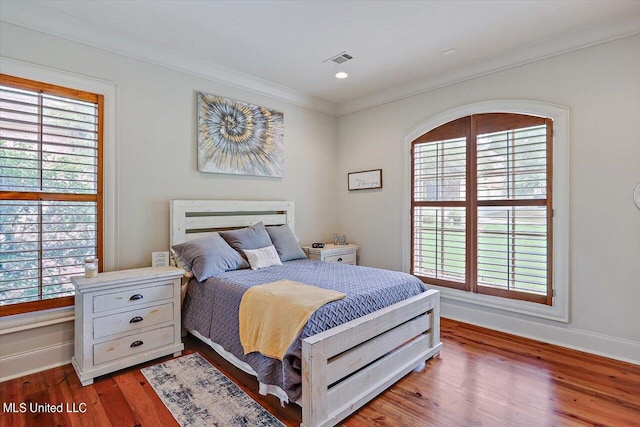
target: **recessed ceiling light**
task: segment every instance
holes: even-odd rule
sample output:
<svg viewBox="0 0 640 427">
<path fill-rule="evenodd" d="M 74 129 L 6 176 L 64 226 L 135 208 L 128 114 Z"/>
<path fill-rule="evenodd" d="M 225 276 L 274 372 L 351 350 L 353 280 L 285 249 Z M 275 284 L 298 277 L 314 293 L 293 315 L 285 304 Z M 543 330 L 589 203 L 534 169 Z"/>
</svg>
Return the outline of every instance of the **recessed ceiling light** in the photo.
<svg viewBox="0 0 640 427">
<path fill-rule="evenodd" d="M 443 55 L 451 55 L 456 53 L 457 52 L 455 48 L 453 48 L 443 51 L 442 52 Z"/>
<path fill-rule="evenodd" d="M 344 79 L 348 77 L 348 74 L 346 72 L 342 72 L 342 71 L 335 74 L 335 77 L 339 79 Z"/>
</svg>

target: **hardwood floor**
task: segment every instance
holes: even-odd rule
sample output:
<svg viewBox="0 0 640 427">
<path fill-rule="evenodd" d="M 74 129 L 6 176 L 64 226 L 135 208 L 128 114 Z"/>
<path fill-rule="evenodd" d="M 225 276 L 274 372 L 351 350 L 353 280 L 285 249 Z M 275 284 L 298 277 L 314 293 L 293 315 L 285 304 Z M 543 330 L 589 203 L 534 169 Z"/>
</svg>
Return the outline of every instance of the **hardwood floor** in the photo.
<svg viewBox="0 0 640 427">
<path fill-rule="evenodd" d="M 616 361 L 526 339 L 442 318 L 441 329 L 444 346 L 440 356 L 428 362 L 426 367 L 419 372 L 412 372 L 343 423 L 347 427 L 376 426 L 605 426 L 640 426 L 640 366 Z M 3 411 L 0 415 L 0 426 L 174 426 L 178 425 L 139 371 L 140 366 L 98 378 L 94 385 L 82 388 L 70 364 L 6 382 L 0 384 L 0 400 L 3 404 Z M 298 426 L 301 417 L 299 408 L 294 404 L 281 409 L 278 399 L 258 395 L 256 381 L 227 363 L 205 345 L 192 337 L 186 337 L 186 353 L 198 351 L 222 371 L 233 378 L 249 394 L 288 426 Z M 22 402 L 76 405 L 69 408 L 78 412 L 24 414 L 4 411 L 4 404 L 14 402 L 18 405 Z"/>
</svg>

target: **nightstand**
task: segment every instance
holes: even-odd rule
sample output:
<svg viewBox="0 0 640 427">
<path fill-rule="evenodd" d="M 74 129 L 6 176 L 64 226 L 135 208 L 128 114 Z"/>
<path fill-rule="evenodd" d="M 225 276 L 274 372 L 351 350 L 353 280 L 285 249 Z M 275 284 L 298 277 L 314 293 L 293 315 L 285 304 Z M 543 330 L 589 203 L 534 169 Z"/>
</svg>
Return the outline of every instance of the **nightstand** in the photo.
<svg viewBox="0 0 640 427">
<path fill-rule="evenodd" d="M 72 363 L 83 386 L 92 384 L 95 377 L 102 375 L 172 353 L 176 356 L 180 355 L 184 347 L 181 341 L 180 288 L 183 270 L 173 267 L 150 268 L 152 267 L 101 273 L 96 277 L 88 278 L 81 276 L 71 277 L 75 288 L 75 348 Z"/>
<path fill-rule="evenodd" d="M 327 243 L 324 248 L 313 248 L 309 246 L 302 247 L 309 259 L 318 260 L 328 262 L 338 262 L 346 264 L 357 265 L 356 257 L 356 253 L 359 247 L 359 246 L 353 244 L 343 245 L 336 245 Z"/>
</svg>

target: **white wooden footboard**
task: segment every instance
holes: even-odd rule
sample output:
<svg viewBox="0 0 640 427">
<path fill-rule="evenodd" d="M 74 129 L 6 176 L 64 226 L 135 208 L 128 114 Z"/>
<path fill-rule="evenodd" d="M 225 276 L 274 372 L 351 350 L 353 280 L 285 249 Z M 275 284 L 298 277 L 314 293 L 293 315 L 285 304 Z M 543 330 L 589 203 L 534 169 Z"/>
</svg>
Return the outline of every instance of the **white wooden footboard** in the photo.
<svg viewBox="0 0 640 427">
<path fill-rule="evenodd" d="M 440 339 L 440 299 L 438 290 L 431 290 L 303 340 L 302 347 L 302 427 L 333 426 L 354 412 L 412 370 L 415 366 L 439 353 L 442 346 Z"/>
</svg>

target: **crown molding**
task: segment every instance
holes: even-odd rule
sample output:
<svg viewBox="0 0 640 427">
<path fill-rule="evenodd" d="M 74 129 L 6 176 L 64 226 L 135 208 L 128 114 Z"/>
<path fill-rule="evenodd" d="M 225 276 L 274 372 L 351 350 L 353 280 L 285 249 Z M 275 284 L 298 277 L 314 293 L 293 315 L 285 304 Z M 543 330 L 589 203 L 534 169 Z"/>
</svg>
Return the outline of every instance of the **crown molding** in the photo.
<svg viewBox="0 0 640 427">
<path fill-rule="evenodd" d="M 225 85 L 283 101 L 330 115 L 335 115 L 336 104 L 284 86 L 190 55 L 177 51 L 135 41 L 115 33 L 101 30 L 86 22 L 55 11 L 24 3 L 15 8 L 13 3 L 8 2 L 2 6 L 1 21 L 113 53 L 134 59 L 140 60 Z"/>
<path fill-rule="evenodd" d="M 343 102 L 337 105 L 336 115 L 340 116 L 356 112 L 462 82 L 486 75 L 589 47 L 608 42 L 640 34 L 640 13 L 626 17 L 623 21 L 608 22 L 608 25 L 601 25 L 596 28 L 587 28 L 565 35 L 561 38 L 548 39 L 480 62 L 456 66 L 420 80 L 406 84 L 394 86 L 370 96 L 366 96 L 350 101 Z"/>
<path fill-rule="evenodd" d="M 371 95 L 340 103 L 333 103 L 297 90 L 190 55 L 150 44 L 133 41 L 118 34 L 97 29 L 89 23 L 58 12 L 27 3 L 5 2 L 0 20 L 32 30 L 73 41 L 78 43 L 171 69 L 200 78 L 286 102 L 330 115 L 340 116 L 363 110 L 490 74 L 599 44 L 634 35 L 640 33 L 640 14 L 630 15 L 623 20 L 618 19 L 595 27 L 586 27 L 574 32 L 565 34 L 560 38 L 551 38 L 478 62 L 460 65 L 406 84 L 394 86 Z"/>
</svg>

